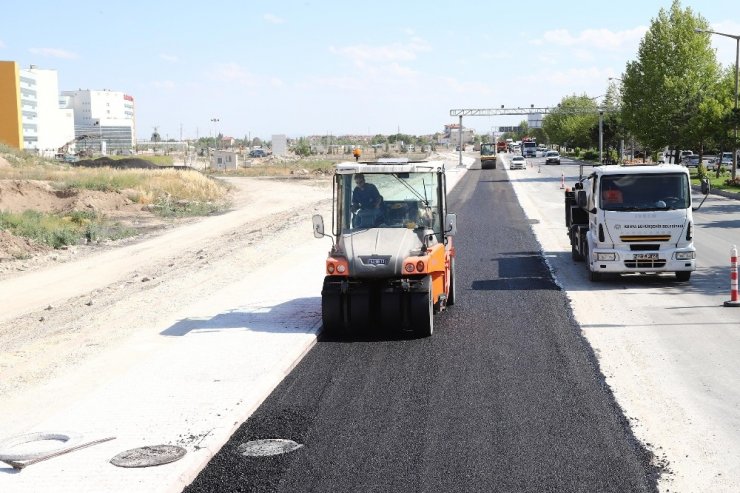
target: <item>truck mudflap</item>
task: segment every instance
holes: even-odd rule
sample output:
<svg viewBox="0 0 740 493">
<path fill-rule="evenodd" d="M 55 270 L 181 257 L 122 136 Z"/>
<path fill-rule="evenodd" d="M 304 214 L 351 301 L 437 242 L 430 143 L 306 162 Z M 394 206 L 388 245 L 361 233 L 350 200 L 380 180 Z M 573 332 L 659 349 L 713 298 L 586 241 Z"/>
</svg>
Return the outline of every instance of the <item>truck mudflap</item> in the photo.
<svg viewBox="0 0 740 493">
<path fill-rule="evenodd" d="M 346 335 L 362 331 L 385 332 L 411 331 L 426 335 L 431 335 L 433 308 L 431 304 L 432 277 L 429 275 L 423 276 L 386 280 L 358 280 L 329 276 L 325 277 L 322 290 L 322 314 L 323 330 L 329 334 Z"/>
</svg>

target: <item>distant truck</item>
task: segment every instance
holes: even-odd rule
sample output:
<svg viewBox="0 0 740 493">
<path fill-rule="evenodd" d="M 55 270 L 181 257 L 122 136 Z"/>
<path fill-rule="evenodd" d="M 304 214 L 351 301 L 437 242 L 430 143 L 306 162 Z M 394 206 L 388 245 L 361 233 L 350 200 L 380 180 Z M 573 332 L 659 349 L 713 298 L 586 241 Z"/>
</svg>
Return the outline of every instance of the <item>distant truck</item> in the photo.
<svg viewBox="0 0 740 493">
<path fill-rule="evenodd" d="M 507 151 L 508 145 L 506 141 L 498 141 L 496 145 L 496 148 L 498 153 L 505 152 Z"/>
<path fill-rule="evenodd" d="M 524 158 L 531 157 L 533 158 L 536 157 L 537 149 L 537 145 L 535 139 L 523 139 L 521 146 L 521 153 Z"/>
<path fill-rule="evenodd" d="M 692 202 L 689 172 L 684 166 L 665 164 L 632 166 L 596 166 L 590 175 L 578 181 L 572 189 L 565 190 L 565 221 L 572 250 L 572 259 L 585 261 L 591 281 L 599 281 L 606 274 L 673 272 L 678 281 L 688 281 L 696 266 L 696 250 L 693 243 L 694 226 L 692 212 L 702 205 L 692 208 Z M 702 181 L 702 194 L 709 194 L 709 183 L 706 179 Z"/>
<path fill-rule="evenodd" d="M 496 169 L 496 163 L 497 159 L 496 152 L 496 144 L 492 143 L 484 143 L 480 145 L 480 154 L 481 168 L 485 169 L 489 168 Z"/>
</svg>

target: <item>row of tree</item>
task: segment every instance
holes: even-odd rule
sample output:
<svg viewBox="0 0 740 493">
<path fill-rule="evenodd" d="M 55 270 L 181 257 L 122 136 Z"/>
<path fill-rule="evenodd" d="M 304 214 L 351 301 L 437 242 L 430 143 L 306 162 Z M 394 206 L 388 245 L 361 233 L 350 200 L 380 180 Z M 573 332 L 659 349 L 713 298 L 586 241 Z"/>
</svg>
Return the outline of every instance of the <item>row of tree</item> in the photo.
<svg viewBox="0 0 740 493">
<path fill-rule="evenodd" d="M 661 9 L 641 41 L 636 59 L 628 62 L 623 76 L 610 82 L 601 105 L 586 95 L 564 97 L 557 108 L 543 118 L 544 142 L 564 144 L 570 147 L 597 147 L 599 136 L 599 112 L 603 117 L 603 140 L 605 148 L 617 149 L 622 141 L 633 141 L 648 151 L 654 152 L 669 148 L 678 153 L 680 149 L 693 149 L 700 154 L 737 148 L 734 129 L 740 122 L 740 115 L 735 109 L 736 66 L 723 68 L 718 62 L 710 41 L 710 33 L 698 32 L 710 29 L 707 21 L 689 8 L 682 8 L 679 0 L 674 0 L 669 10 Z"/>
</svg>

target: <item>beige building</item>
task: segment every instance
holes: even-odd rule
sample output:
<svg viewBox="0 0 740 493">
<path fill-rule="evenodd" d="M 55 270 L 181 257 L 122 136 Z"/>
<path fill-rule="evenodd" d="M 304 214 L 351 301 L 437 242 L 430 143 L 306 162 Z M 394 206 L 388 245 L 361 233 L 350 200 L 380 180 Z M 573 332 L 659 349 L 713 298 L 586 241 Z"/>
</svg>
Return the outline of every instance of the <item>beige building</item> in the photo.
<svg viewBox="0 0 740 493">
<path fill-rule="evenodd" d="M 239 156 L 237 152 L 222 150 L 214 150 L 211 156 L 210 166 L 212 169 L 221 171 L 234 170 L 238 169 L 239 165 Z"/>
</svg>

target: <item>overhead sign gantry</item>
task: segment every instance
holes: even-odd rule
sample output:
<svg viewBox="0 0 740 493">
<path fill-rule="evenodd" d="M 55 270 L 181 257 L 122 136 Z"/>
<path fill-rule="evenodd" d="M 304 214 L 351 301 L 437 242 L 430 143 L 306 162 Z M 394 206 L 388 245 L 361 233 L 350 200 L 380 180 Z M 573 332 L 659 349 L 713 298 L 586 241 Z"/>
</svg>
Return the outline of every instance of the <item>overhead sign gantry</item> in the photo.
<svg viewBox="0 0 740 493">
<path fill-rule="evenodd" d="M 450 109 L 450 116 L 459 116 L 459 162 L 458 166 L 462 166 L 462 153 L 463 145 L 462 141 L 463 131 L 462 120 L 463 116 L 487 116 L 510 115 L 548 114 L 556 110 L 561 113 L 586 114 L 598 111 L 599 115 L 599 128 L 600 138 L 599 147 L 600 161 L 602 160 L 603 148 L 603 113 L 606 112 L 616 111 L 616 108 L 598 107 L 596 110 L 583 108 L 561 108 L 559 105 L 555 107 L 535 107 L 532 105 L 528 108 L 516 107 L 518 108 L 505 108 L 503 105 L 499 108 L 458 109 Z"/>
</svg>

